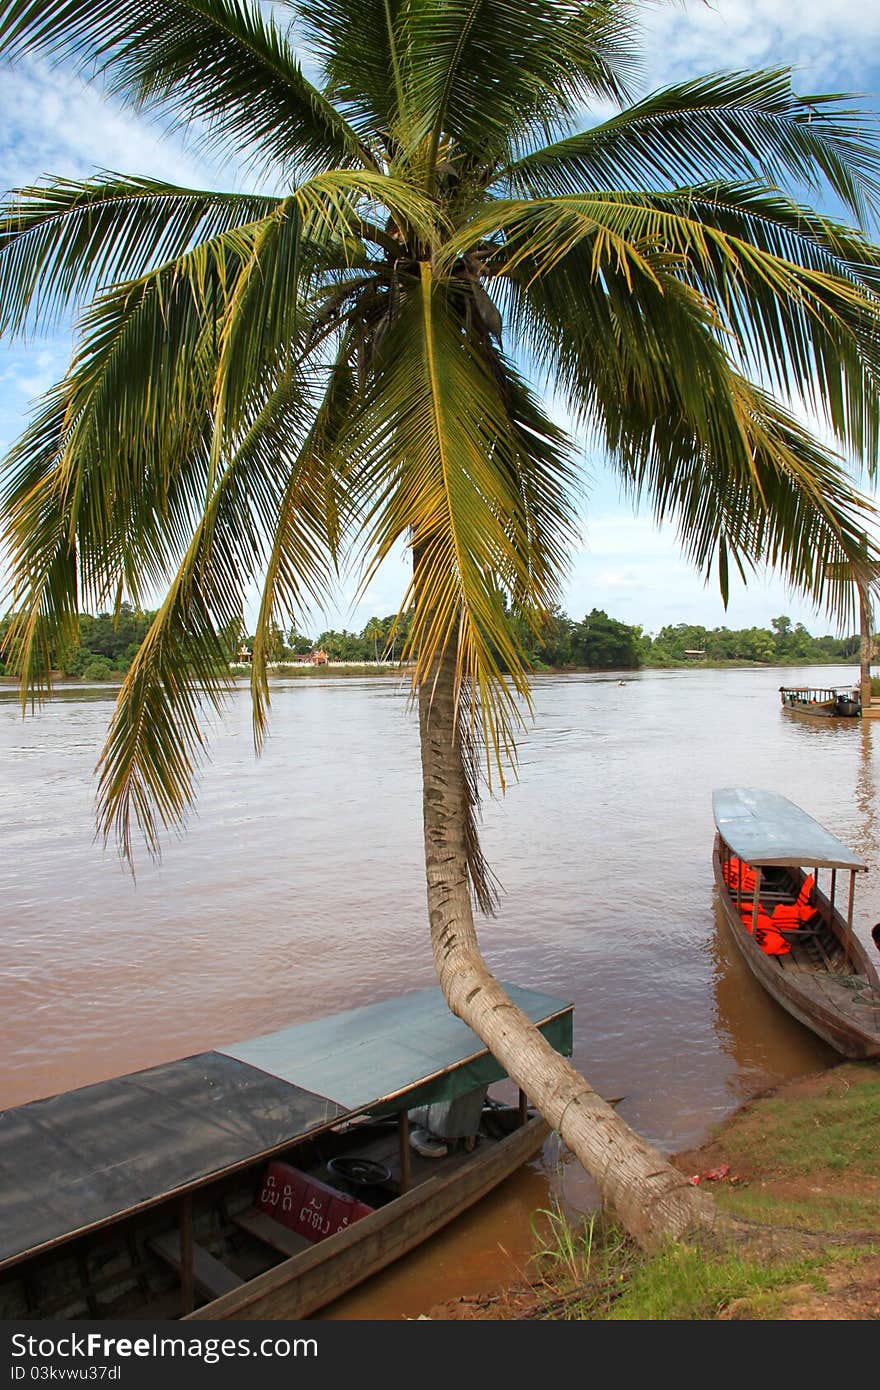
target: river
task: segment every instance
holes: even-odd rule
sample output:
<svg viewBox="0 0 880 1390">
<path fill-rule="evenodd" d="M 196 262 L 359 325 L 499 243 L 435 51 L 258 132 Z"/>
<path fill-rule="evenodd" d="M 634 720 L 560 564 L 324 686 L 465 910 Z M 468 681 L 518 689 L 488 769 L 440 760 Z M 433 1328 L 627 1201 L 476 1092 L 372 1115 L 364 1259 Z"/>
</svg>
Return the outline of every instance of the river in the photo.
<svg viewBox="0 0 880 1390">
<path fill-rule="evenodd" d="M 260 759 L 254 756 L 247 690 L 236 690 L 213 732 L 197 801 L 182 837 L 169 837 L 159 864 L 139 849 L 134 879 L 95 837 L 93 772 L 111 710 L 112 690 L 66 689 L 24 721 L 12 691 L 0 694 L 0 902 L 0 974 L 4 978 L 2 1108 L 434 983 L 425 919 L 417 725 L 397 678 L 292 678 L 274 681 L 270 737 Z M 518 778 L 484 806 L 483 845 L 505 891 L 499 915 L 480 929 L 485 955 L 498 976 L 575 1002 L 575 1063 L 629 1123 L 667 1153 L 691 1146 L 751 1094 L 834 1060 L 832 1052 L 766 998 L 729 947 L 717 910 L 711 865 L 713 788 L 738 783 L 782 791 L 864 855 L 871 868 L 856 899 L 856 930 L 864 940 L 880 914 L 880 838 L 876 821 L 880 723 L 807 720 L 780 710 L 779 684 L 851 684 L 858 670 L 848 667 L 660 671 L 539 677 L 534 686 L 535 716 L 521 742 Z M 418 1252 L 331 1311 L 331 1317 L 412 1317 L 437 1300 L 488 1288 L 520 1270 L 529 1246 L 531 1213 L 557 1197 L 570 1214 L 592 1209 L 596 1192 L 576 1163 L 558 1158 L 551 1141 L 542 1159 Z"/>
</svg>

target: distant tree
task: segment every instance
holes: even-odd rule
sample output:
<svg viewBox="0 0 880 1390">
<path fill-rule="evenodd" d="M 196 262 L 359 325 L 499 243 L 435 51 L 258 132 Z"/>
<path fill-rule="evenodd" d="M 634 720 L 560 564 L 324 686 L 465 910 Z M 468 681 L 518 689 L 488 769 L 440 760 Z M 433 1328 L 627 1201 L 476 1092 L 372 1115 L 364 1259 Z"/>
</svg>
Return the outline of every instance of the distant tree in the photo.
<svg viewBox="0 0 880 1390">
<path fill-rule="evenodd" d="M 604 610 L 593 609 L 582 622 L 575 625 L 572 636 L 572 653 L 576 663 L 594 669 L 634 669 L 640 665 L 639 639 L 636 629 L 610 618 Z"/>
<path fill-rule="evenodd" d="M 373 644 L 373 657 L 377 663 L 379 659 L 379 643 L 384 641 L 384 626 L 381 620 L 376 617 L 372 617 L 364 628 L 362 636 L 364 640 Z"/>
<path fill-rule="evenodd" d="M 314 649 L 315 645 L 313 638 L 299 633 L 295 627 L 291 627 L 289 631 L 287 641 L 288 649 L 295 655 L 305 655 Z"/>
</svg>

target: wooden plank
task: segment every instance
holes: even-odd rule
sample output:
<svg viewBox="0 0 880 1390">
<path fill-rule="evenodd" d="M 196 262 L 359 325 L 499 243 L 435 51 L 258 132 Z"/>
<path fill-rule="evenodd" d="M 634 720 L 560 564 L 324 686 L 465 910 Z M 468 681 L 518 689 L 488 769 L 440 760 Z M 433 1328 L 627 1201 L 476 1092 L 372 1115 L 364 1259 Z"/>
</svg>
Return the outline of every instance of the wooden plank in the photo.
<svg viewBox="0 0 880 1390">
<path fill-rule="evenodd" d="M 181 1279 L 181 1311 L 184 1316 L 194 1309 L 194 1276 L 193 1269 L 194 1253 L 192 1219 L 192 1197 L 188 1194 L 181 1199 L 180 1212 L 179 1252 Z"/>
<path fill-rule="evenodd" d="M 398 1121 L 398 1136 L 399 1144 L 398 1148 L 399 1164 L 399 1192 L 404 1193 L 409 1190 L 411 1183 L 411 1159 L 410 1136 L 409 1115 L 407 1109 L 400 1110 Z"/>
<path fill-rule="evenodd" d="M 190 1316 L 200 1320 L 305 1318 L 417 1246 L 485 1195 L 539 1151 L 550 1129 L 539 1115 L 504 1139 L 480 1149 L 470 1160 L 446 1173 L 442 1170 L 404 1195 L 309 1250 L 251 1280 L 244 1288 L 206 1305 Z"/>
<path fill-rule="evenodd" d="M 310 1248 L 311 1243 L 303 1236 L 283 1225 L 272 1217 L 256 1208 L 250 1208 L 233 1217 L 234 1224 L 289 1258 Z"/>
<path fill-rule="evenodd" d="M 242 1287 L 246 1282 L 203 1247 L 193 1241 L 192 1248 L 194 1285 L 202 1294 L 213 1300 Z M 173 1232 L 151 1239 L 148 1243 L 150 1248 L 175 1269 L 181 1270 L 179 1233 Z"/>
</svg>

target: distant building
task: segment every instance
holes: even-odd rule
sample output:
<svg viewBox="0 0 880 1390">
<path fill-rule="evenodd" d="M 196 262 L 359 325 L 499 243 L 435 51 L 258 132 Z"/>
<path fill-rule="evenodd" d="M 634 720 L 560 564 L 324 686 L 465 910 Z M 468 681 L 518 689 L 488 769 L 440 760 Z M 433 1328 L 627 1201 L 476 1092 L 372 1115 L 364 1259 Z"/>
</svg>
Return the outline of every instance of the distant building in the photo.
<svg viewBox="0 0 880 1390">
<path fill-rule="evenodd" d="M 294 660 L 297 664 L 304 664 L 321 665 L 328 664 L 328 655 L 321 649 L 314 649 L 306 653 L 299 653 L 295 655 Z"/>
<path fill-rule="evenodd" d="M 252 660 L 252 652 L 246 645 L 242 645 L 239 650 L 238 657 L 238 664 L 251 664 Z"/>
<path fill-rule="evenodd" d="M 704 659 L 706 655 L 705 650 L 693 649 L 687 649 L 683 652 L 686 659 L 697 660 Z"/>
</svg>

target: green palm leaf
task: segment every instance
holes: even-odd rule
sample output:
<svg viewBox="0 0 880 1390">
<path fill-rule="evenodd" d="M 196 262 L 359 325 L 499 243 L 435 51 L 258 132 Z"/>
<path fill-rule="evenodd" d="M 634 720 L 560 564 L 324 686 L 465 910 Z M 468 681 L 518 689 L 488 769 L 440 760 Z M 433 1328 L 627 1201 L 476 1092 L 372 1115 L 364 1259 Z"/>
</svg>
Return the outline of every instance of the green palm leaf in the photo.
<svg viewBox="0 0 880 1390">
<path fill-rule="evenodd" d="M 166 115 L 188 127 L 194 118 L 203 124 L 205 144 L 225 147 L 230 139 L 240 143 L 248 161 L 290 169 L 326 163 L 375 162 L 340 112 L 306 79 L 288 43 L 274 23 L 246 0 L 143 0 L 124 7 L 110 0 L 0 0 L 0 57 L 41 50 L 78 60 L 85 71 L 97 62 L 107 73 L 112 91 L 138 106 L 159 106 Z"/>
<path fill-rule="evenodd" d="M 176 260 L 195 244 L 228 233 L 241 225 L 266 219 L 278 205 L 278 199 L 248 194 L 216 193 L 179 188 L 156 180 L 109 174 L 84 181 L 55 180 L 45 185 L 13 190 L 3 206 L 0 221 L 0 333 L 25 331 L 32 321 L 48 328 L 81 299 L 116 281 L 139 278 L 165 262 Z"/>
<path fill-rule="evenodd" d="M 521 195 L 542 196 L 585 192 L 603 188 L 665 188 L 723 180 L 736 183 L 758 180 L 782 186 L 789 180 L 819 193 L 827 186 L 863 224 L 880 210 L 880 154 L 864 138 L 866 130 L 877 118 L 858 108 L 840 104 L 849 98 L 825 95 L 800 97 L 792 91 L 788 68 L 748 73 L 718 73 L 658 91 L 610 119 L 530 153 L 503 171 L 498 179 Z"/>
</svg>

